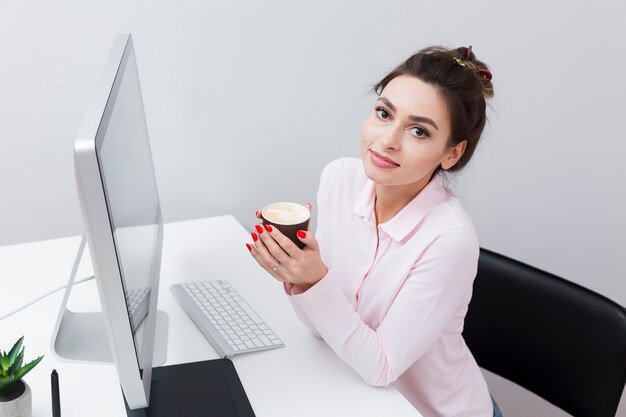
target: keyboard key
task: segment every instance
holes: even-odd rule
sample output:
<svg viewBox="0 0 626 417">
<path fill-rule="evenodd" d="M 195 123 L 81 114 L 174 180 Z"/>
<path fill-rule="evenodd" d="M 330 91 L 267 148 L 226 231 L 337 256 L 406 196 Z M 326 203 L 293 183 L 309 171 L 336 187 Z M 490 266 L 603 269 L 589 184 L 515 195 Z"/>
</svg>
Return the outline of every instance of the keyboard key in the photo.
<svg viewBox="0 0 626 417">
<path fill-rule="evenodd" d="M 239 305 L 255 323 L 260 324 L 264 323 L 262 319 L 249 307 L 247 303 L 241 302 Z"/>
</svg>

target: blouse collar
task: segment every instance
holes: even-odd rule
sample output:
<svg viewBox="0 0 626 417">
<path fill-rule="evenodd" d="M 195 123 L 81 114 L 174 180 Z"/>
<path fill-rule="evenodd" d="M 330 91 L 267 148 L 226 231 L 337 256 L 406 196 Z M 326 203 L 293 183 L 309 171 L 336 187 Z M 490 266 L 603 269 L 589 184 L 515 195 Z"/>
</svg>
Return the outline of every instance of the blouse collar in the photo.
<svg viewBox="0 0 626 417">
<path fill-rule="evenodd" d="M 401 241 L 414 229 L 431 210 L 447 197 L 448 193 L 443 183 L 442 175 L 438 173 L 431 180 L 406 206 L 391 219 L 384 223 L 379 225 L 381 229 L 396 241 Z M 367 222 L 375 225 L 374 203 L 375 199 L 375 183 L 368 178 L 367 179 L 359 194 L 355 205 L 353 209 L 354 213 L 361 217 Z"/>
</svg>

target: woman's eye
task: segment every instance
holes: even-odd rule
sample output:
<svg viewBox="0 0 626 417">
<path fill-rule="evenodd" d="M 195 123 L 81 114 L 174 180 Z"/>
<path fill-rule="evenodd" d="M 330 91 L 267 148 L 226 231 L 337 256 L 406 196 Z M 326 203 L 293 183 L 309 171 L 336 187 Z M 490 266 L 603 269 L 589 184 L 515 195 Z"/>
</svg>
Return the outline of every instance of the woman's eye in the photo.
<svg viewBox="0 0 626 417">
<path fill-rule="evenodd" d="M 429 135 L 428 131 L 418 126 L 415 126 L 411 128 L 411 129 L 415 136 L 420 137 L 428 137 Z"/>
<path fill-rule="evenodd" d="M 382 108 L 383 107 L 379 107 L 377 108 L 376 109 L 376 113 L 379 118 L 384 120 L 388 119 L 390 115 L 389 114 L 386 109 Z"/>
</svg>

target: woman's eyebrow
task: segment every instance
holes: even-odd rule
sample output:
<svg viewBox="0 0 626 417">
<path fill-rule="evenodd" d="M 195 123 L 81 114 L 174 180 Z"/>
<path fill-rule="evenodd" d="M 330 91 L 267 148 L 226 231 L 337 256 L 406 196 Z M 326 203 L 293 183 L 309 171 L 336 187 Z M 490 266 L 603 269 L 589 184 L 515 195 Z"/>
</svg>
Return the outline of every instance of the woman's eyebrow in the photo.
<svg viewBox="0 0 626 417">
<path fill-rule="evenodd" d="M 438 127 L 435 122 L 431 119 L 423 116 L 409 115 L 408 118 L 413 121 L 430 124 L 432 126 L 439 131 Z M 391 110 L 395 112 L 397 110 L 395 106 L 392 104 L 390 100 L 385 97 L 379 97 L 378 99 L 388 106 Z"/>
</svg>

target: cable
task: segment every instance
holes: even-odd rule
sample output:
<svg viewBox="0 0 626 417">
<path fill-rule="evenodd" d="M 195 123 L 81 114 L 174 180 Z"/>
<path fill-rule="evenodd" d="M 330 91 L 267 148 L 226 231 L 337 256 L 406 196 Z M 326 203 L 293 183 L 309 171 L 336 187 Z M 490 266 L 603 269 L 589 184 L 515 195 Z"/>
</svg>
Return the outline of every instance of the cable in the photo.
<svg viewBox="0 0 626 417">
<path fill-rule="evenodd" d="M 68 284 L 59 287 L 41 296 L 9 313 L 5 315 L 0 317 L 0 321 L 1 321 L 17 313 L 39 301 L 44 298 L 60 290 L 67 288 L 70 284 Z M 96 277 L 92 275 L 93 276 L 86 277 L 74 282 L 71 285 L 73 285 L 88 281 Z"/>
</svg>

